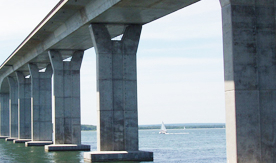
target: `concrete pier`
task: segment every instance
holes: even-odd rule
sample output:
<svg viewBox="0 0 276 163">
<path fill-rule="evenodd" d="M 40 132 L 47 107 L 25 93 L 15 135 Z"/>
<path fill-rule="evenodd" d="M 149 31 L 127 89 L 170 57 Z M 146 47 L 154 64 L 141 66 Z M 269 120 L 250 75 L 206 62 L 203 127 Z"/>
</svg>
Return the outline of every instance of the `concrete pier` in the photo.
<svg viewBox="0 0 276 163">
<path fill-rule="evenodd" d="M 97 78 L 98 112 L 98 117 L 99 119 L 97 127 L 97 147 L 98 151 L 119 151 L 117 152 L 107 152 L 104 154 L 95 152 L 85 153 L 84 158 L 90 160 L 109 160 L 113 157 L 113 161 L 120 161 L 119 158 L 130 161 L 141 160 L 152 160 L 153 156 L 152 152 L 140 155 L 138 144 L 138 126 L 137 103 L 137 85 L 136 54 L 140 36 L 142 25 L 124 25 L 125 29 L 123 34 L 123 38 L 119 41 L 111 40 L 111 37 L 105 24 L 91 24 L 90 28 L 93 44 L 95 47 L 97 58 L 96 64 Z M 132 151 L 131 154 L 124 154 Z M 131 156 L 135 154 L 135 158 Z"/>
<path fill-rule="evenodd" d="M 52 145 L 45 146 L 45 151 L 50 151 L 61 150 L 61 148 L 64 150 L 90 150 L 90 146 L 81 144 L 81 131 L 80 108 L 80 70 L 84 51 L 73 51 L 71 61 L 63 61 L 62 52 L 58 51 L 50 50 L 49 55 L 53 71 L 53 99 L 54 127 L 54 131 L 53 140 L 54 144 Z M 69 51 L 64 53 L 70 53 Z"/>
<path fill-rule="evenodd" d="M 276 27 L 275 20 L 275 1 L 260 0 L 252 1 L 237 1 L 221 0 L 223 21 L 223 35 L 224 57 L 225 79 L 226 115 L 227 156 L 227 162 L 232 163 L 270 163 L 275 162 L 276 158 L 275 152 L 276 124 L 276 66 L 275 62 L 276 54 L 276 35 L 275 31 Z"/>
<path fill-rule="evenodd" d="M 18 87 L 17 80 L 12 77 L 9 76 L 8 78 L 9 88 L 9 138 L 14 139 L 17 139 L 18 137 Z M 9 140 L 11 139 L 7 139 Z"/>
<path fill-rule="evenodd" d="M 52 124 L 52 79 L 51 81 L 52 75 L 52 68 L 50 64 L 47 65 L 45 72 L 39 72 L 38 66 L 35 64 L 30 64 L 28 65 L 31 77 L 31 95 L 32 99 L 31 104 L 31 115 L 32 113 L 31 122 L 31 140 L 33 141 L 27 142 L 24 144 L 27 146 L 42 146 L 52 144 L 52 133 L 53 129 Z"/>
<path fill-rule="evenodd" d="M 1 122 L 0 126 L 1 130 L 0 128 L 0 140 L 1 138 L 3 139 L 8 137 L 9 135 L 9 93 L 1 93 L 0 96 L 0 114 L 1 117 L 0 124 Z"/>
<path fill-rule="evenodd" d="M 24 74 L 21 72 L 17 71 L 16 74 L 17 79 L 18 83 L 18 139 L 20 140 L 13 142 L 23 142 L 19 139 L 26 139 L 30 140 L 31 138 L 31 79 L 29 78 L 25 78 Z"/>
</svg>

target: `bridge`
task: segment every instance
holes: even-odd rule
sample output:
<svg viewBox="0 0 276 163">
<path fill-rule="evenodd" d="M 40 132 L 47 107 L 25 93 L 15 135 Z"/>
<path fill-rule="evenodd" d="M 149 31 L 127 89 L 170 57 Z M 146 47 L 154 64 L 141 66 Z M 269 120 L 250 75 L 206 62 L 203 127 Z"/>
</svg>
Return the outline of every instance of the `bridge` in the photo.
<svg viewBox="0 0 276 163">
<path fill-rule="evenodd" d="M 26 142 L 26 146 L 39 145 L 45 145 L 45 151 L 76 150 L 90 151 L 90 146 L 81 144 L 80 118 L 80 70 L 84 51 L 92 47 L 95 49 L 97 58 L 97 92 L 98 104 L 97 147 L 98 151 L 85 153 L 83 158 L 95 161 L 124 160 L 149 161 L 153 159 L 153 152 L 139 151 L 138 140 L 136 53 L 141 32 L 142 26 L 166 15 L 190 5 L 200 0 L 142 0 L 138 2 L 133 0 L 61 0 L 4 62 L 0 67 L 0 101 L 1 105 L 0 135 L 8 141 L 21 142 Z M 227 0 L 220 0 L 222 8 L 224 53 L 226 113 L 227 156 L 228 162 L 270 162 L 274 159 L 273 150 L 275 146 L 275 120 L 274 115 L 275 109 L 275 67 L 275 15 L 274 2 L 266 0 L 247 1 Z M 122 40 L 111 40 L 115 37 L 122 35 Z"/>
</svg>

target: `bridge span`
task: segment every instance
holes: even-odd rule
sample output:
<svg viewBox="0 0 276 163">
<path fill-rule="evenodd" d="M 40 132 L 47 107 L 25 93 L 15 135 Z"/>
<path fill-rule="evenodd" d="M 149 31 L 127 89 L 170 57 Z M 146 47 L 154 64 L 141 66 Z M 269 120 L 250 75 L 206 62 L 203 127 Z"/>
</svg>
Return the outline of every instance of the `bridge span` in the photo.
<svg viewBox="0 0 276 163">
<path fill-rule="evenodd" d="M 138 140 L 136 53 L 139 42 L 142 26 L 173 12 L 195 3 L 200 0 L 61 0 L 3 63 L 0 67 L 0 118 L 0 135 L 8 141 L 21 142 L 26 142 L 26 146 L 39 145 L 45 145 L 45 151 L 76 150 L 90 151 L 90 146 L 81 144 L 80 109 L 80 70 L 84 51 L 92 47 L 96 50 L 97 91 L 98 105 L 97 112 L 99 119 L 97 127 L 97 152 L 88 152 L 84 154 L 85 159 L 96 161 L 119 160 L 153 161 L 153 152 L 139 151 Z M 275 2 L 267 0 L 244 1 L 234 0 L 220 0 L 222 8 L 224 52 L 226 115 L 227 155 L 228 162 L 273 162 L 274 158 L 275 138 L 276 85 L 275 42 Z M 112 40 L 115 36 L 123 35 L 121 40 Z"/>
</svg>

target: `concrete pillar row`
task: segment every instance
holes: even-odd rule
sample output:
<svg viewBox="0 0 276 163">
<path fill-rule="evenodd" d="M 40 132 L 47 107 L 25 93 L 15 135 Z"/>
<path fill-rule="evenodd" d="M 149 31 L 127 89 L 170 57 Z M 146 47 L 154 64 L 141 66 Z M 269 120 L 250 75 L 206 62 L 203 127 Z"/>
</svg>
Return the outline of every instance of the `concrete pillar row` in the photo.
<svg viewBox="0 0 276 163">
<path fill-rule="evenodd" d="M 61 53 L 58 51 L 50 50 L 49 55 L 53 71 L 53 100 L 54 128 L 54 133 L 53 138 L 54 144 L 76 144 L 81 145 L 81 129 L 80 106 L 80 70 L 84 51 L 75 51 L 72 57 L 71 61 L 63 61 Z"/>
<path fill-rule="evenodd" d="M 16 76 L 18 85 L 18 139 L 31 139 L 31 79 L 29 78 L 25 78 L 24 74 L 21 72 L 17 71 L 15 72 Z"/>
<path fill-rule="evenodd" d="M 1 128 L 0 133 L 0 137 L 8 137 L 9 135 L 9 93 L 1 93 L 0 96 L 0 113 L 1 115 L 0 119 L 1 117 L 0 124 L 1 122 L 0 126 Z"/>
<path fill-rule="evenodd" d="M 28 64 L 29 69 L 31 77 L 31 99 L 32 97 L 31 104 L 31 137 L 32 141 L 48 141 L 52 142 L 52 87 L 52 68 L 50 63 L 46 68 L 45 72 L 39 72 L 39 70 L 36 64 Z M 39 144 L 43 144 L 42 142 L 38 142 Z M 26 144 L 30 145 L 30 143 Z M 31 142 L 33 145 L 34 143 Z"/>
<path fill-rule="evenodd" d="M 225 75 L 226 120 L 227 154 L 227 163 L 273 163 L 276 159 L 275 151 L 276 151 L 276 59 L 276 48 L 275 0 L 257 0 L 251 1 L 229 0 L 221 0 L 223 24 L 224 69 Z"/>
<path fill-rule="evenodd" d="M 9 98 L 9 138 L 12 138 L 7 140 L 11 140 L 19 138 L 18 137 L 18 87 L 17 80 L 10 76 L 6 78 L 8 78 L 9 88 L 9 93 L 10 91 Z"/>
<path fill-rule="evenodd" d="M 138 126 L 137 103 L 137 81 L 136 58 L 136 54 L 140 37 L 142 26 L 140 25 L 128 25 L 123 33 L 123 37 L 120 41 L 112 40 L 106 27 L 105 24 L 91 24 L 90 29 L 93 43 L 96 53 L 97 88 L 98 108 L 98 119 L 99 117 L 97 128 L 98 132 L 97 143 L 97 147 L 99 151 L 138 151 Z"/>
</svg>

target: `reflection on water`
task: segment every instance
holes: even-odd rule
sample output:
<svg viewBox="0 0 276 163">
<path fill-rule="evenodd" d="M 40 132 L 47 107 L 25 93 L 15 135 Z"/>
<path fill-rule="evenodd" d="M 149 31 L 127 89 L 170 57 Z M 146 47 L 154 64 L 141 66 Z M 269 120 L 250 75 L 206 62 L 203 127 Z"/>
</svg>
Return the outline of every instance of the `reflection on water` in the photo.
<svg viewBox="0 0 276 163">
<path fill-rule="evenodd" d="M 0 156 L 1 162 L 8 163 L 75 163 L 82 162 L 83 157 L 81 152 L 69 151 L 71 152 L 46 152 L 44 151 L 44 147 L 36 147 L 38 146 L 33 147 L 33 146 L 29 147 L 25 147 L 24 143 L 13 144 L 13 142 L 7 142 L 3 139 L 1 139 L 0 142 Z"/>
<path fill-rule="evenodd" d="M 158 134 L 159 130 L 139 130 L 139 145 L 141 150 L 154 152 L 154 162 L 162 163 L 163 162 L 178 163 L 182 162 L 197 163 L 219 163 L 226 162 L 226 148 L 225 129 L 213 129 L 191 130 L 188 129 L 184 130 L 168 130 L 168 134 Z M 25 147 L 24 143 L 14 144 L 11 142 L 7 142 L 3 139 L 0 139 L 0 162 L 3 163 L 89 163 L 83 160 L 83 152 L 75 151 L 44 152 L 44 147 Z M 82 133 L 82 144 L 91 145 L 91 151 L 96 151 L 96 131 L 87 131 Z M 133 163 L 139 163 L 137 162 L 130 162 Z M 113 163 L 119 163 L 118 161 Z"/>
</svg>

